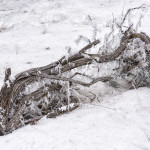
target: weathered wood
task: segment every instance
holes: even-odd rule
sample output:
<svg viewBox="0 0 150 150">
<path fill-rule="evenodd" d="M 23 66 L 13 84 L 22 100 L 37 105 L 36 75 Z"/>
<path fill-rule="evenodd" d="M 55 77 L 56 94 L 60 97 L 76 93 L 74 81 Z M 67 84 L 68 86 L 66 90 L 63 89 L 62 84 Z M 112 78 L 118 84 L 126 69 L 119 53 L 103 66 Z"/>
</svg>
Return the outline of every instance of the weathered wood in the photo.
<svg viewBox="0 0 150 150">
<path fill-rule="evenodd" d="M 14 82 L 9 79 L 11 74 L 11 69 L 8 68 L 5 73 L 4 84 L 0 92 L 0 105 L 3 111 L 0 114 L 3 116 L 2 121 L 3 128 L 1 125 L 0 128 L 0 134 L 7 134 L 20 127 L 23 126 L 20 119 L 24 114 L 27 106 L 27 102 L 30 101 L 38 102 L 41 99 L 48 95 L 49 92 L 56 92 L 61 93 L 63 89 L 62 85 L 59 83 L 60 81 L 67 82 L 73 84 L 78 84 L 87 87 L 89 87 L 99 81 L 106 82 L 114 79 L 111 77 L 105 77 L 91 78 L 92 81 L 88 83 L 82 81 L 76 80 L 71 77 L 66 77 L 62 76 L 62 74 L 69 71 L 82 66 L 92 64 L 93 60 L 99 63 L 105 63 L 113 61 L 117 59 L 125 52 L 128 43 L 132 42 L 132 40 L 138 38 L 143 41 L 146 45 L 150 44 L 150 38 L 144 33 L 134 33 L 129 27 L 126 31 L 120 41 L 120 46 L 113 52 L 104 55 L 96 54 L 87 54 L 85 51 L 101 42 L 98 40 L 94 41 L 83 48 L 77 53 L 68 57 L 68 59 L 64 56 L 57 61 L 48 65 L 41 67 L 33 68 L 26 71 L 20 73 L 15 76 Z M 36 80 L 40 78 L 41 79 L 48 79 L 52 81 L 50 85 L 46 84 L 35 91 L 30 93 L 26 95 L 19 95 L 24 91 L 26 86 L 38 81 Z M 40 119 L 43 115 L 39 116 L 35 115 L 25 120 L 25 124 L 31 123 L 33 121 Z M 54 106 L 58 109 L 57 102 L 57 98 L 54 97 L 54 100 L 50 104 Z M 138 66 L 138 62 L 134 62 L 134 66 Z M 63 95 L 65 96 L 68 94 L 64 91 Z M 146 49 L 147 53 L 150 51 L 149 49 Z M 128 71 L 125 67 L 123 71 Z M 67 102 L 62 102 L 65 106 Z M 52 82 L 54 81 L 58 81 L 58 83 Z M 131 70 L 135 67 L 130 67 Z M 45 91 L 45 87 L 47 90 Z"/>
</svg>

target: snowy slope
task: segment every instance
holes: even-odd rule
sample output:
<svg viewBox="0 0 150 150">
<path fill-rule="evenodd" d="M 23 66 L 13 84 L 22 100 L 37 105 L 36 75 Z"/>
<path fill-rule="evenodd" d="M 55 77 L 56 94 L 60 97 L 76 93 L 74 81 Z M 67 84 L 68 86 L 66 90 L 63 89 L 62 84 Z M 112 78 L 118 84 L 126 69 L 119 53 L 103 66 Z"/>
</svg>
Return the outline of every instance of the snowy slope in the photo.
<svg viewBox="0 0 150 150">
<path fill-rule="evenodd" d="M 34 67 L 46 65 L 58 59 L 68 52 L 66 47 L 71 46 L 74 51 L 79 50 L 83 45 L 76 45 L 75 41 L 79 35 L 83 35 L 91 39 L 92 39 L 92 26 L 88 19 L 88 14 L 92 18 L 99 28 L 98 33 L 98 37 L 100 39 L 109 24 L 113 15 L 118 16 L 129 8 L 138 6 L 144 3 L 148 5 L 147 11 L 143 12 L 144 16 L 141 28 L 139 29 L 150 35 L 149 25 L 150 23 L 150 0 L 65 0 L 0 0 L 0 87 L 2 84 L 5 67 L 11 67 L 14 75 L 24 70 Z M 14 149 L 19 150 L 30 150 L 69 149 L 86 150 L 90 149 L 105 150 L 138 150 L 142 149 L 149 150 L 150 148 L 150 94 L 150 89 L 146 88 L 141 88 L 111 96 L 109 91 L 109 96 L 104 96 L 101 103 L 97 103 L 93 105 L 87 105 L 74 111 L 69 114 L 63 115 L 54 119 L 48 119 L 44 118 L 41 120 L 34 126 L 29 125 L 15 131 L 11 134 L 0 138 L 0 149 L 5 150 L 10 150 Z M 137 18 L 138 12 L 131 18 Z"/>
<path fill-rule="evenodd" d="M 76 150 L 127 150 L 141 150 L 139 149 L 150 150 L 150 127 L 150 119 L 149 115 L 150 111 L 150 89 L 145 88 L 141 88 L 141 89 L 129 91 L 122 94 L 109 99 L 100 104 L 90 105 L 76 110 L 68 114 L 60 116 L 55 119 L 48 119 L 44 118 L 37 123 L 38 124 L 33 126 L 29 125 L 23 128 L 19 129 L 8 135 L 0 138 L 0 145 L 2 146 L 2 150 L 42 150 L 52 150 L 50 149 L 59 150 L 71 150 L 69 149 Z M 109 108 L 106 108 L 100 106 L 105 106 Z"/>
</svg>

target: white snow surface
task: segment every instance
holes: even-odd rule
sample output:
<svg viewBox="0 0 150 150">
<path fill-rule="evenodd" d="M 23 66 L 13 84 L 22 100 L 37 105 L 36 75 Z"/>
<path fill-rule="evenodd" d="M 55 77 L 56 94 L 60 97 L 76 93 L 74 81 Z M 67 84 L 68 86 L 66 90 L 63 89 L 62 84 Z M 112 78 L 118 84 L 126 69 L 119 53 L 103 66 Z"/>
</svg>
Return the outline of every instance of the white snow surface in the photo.
<svg viewBox="0 0 150 150">
<path fill-rule="evenodd" d="M 98 38 L 101 38 L 113 16 L 119 16 L 129 8 L 139 6 L 144 3 L 147 5 L 147 11 L 143 12 L 144 17 L 142 21 L 142 25 L 138 30 L 145 32 L 150 36 L 150 31 L 149 27 L 150 21 L 150 0 L 66 0 L 0 0 L 0 87 L 3 85 L 4 69 L 11 66 L 13 75 L 30 68 L 46 65 L 58 59 L 67 53 L 67 47 L 71 46 L 74 51 L 79 50 L 86 43 L 76 45 L 75 41 L 80 34 L 92 39 L 92 28 L 91 24 L 88 20 L 88 14 L 92 18 L 99 28 L 98 33 Z M 96 102 L 92 104 L 88 104 L 69 113 L 58 117 L 54 119 L 49 119 L 43 118 L 35 125 L 28 125 L 9 134 L 0 138 L 0 150 L 68 150 L 72 149 L 75 150 L 150 150 L 150 88 L 142 88 L 121 92 L 117 92 L 112 89 L 107 89 L 103 83 L 102 87 L 96 90 L 102 90 L 103 96 L 100 103 Z M 133 22 L 138 14 L 138 12 L 132 16 Z"/>
</svg>

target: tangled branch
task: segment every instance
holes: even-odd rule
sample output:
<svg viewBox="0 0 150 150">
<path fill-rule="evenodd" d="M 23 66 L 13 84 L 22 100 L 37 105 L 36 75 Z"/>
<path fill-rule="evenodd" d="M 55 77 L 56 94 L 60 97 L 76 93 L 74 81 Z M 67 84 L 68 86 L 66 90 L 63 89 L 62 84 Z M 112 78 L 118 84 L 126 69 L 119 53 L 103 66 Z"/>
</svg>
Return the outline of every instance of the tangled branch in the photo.
<svg viewBox="0 0 150 150">
<path fill-rule="evenodd" d="M 127 81 L 128 88 L 139 87 L 144 85 L 149 87 L 150 83 L 149 79 L 150 75 L 150 40 L 149 36 L 142 32 L 141 33 L 137 33 L 132 29 L 131 25 L 122 35 L 119 46 L 110 53 L 96 53 L 92 54 L 87 52 L 87 50 L 97 45 L 98 46 L 100 45 L 100 41 L 96 40 L 90 43 L 84 47 L 75 54 L 71 55 L 67 58 L 64 56 L 59 60 L 48 65 L 42 67 L 34 68 L 27 70 L 16 75 L 14 80 L 10 80 L 11 72 L 11 68 L 6 69 L 5 73 L 4 84 L 0 92 L 0 135 L 4 135 L 10 133 L 14 130 L 23 126 L 30 123 L 34 123 L 46 115 L 48 117 L 54 117 L 69 110 L 73 110 L 79 106 L 79 99 L 72 89 L 78 85 L 85 87 L 89 87 L 98 82 L 107 82 L 119 84 L 118 81 L 118 76 L 122 80 Z M 100 64 L 112 63 L 113 61 L 119 62 L 119 66 L 116 70 L 118 70 L 110 76 L 92 77 L 92 76 L 79 73 L 76 71 L 72 76 L 71 71 L 76 69 L 85 66 L 89 66 L 95 63 Z M 129 50 L 131 52 L 135 50 L 128 45 L 134 44 L 136 50 L 131 57 L 129 54 Z M 33 84 L 38 84 L 37 88 L 33 90 L 29 87 Z M 88 78 L 91 82 L 86 82 L 82 80 L 83 76 Z M 144 42 L 144 49 L 140 49 L 140 42 Z M 128 14 L 132 9 L 125 14 L 122 24 L 123 24 Z M 80 76 L 81 80 L 75 78 L 77 75 Z M 26 92 L 26 88 L 30 88 L 29 92 Z M 144 71 L 146 71 L 148 75 L 144 75 Z M 146 55 L 144 60 L 143 53 Z M 73 103 L 73 107 L 69 106 Z M 95 99 L 96 96 L 92 93 Z M 144 83 L 141 84 L 142 80 Z M 68 74 L 66 77 L 66 73 Z M 65 105 L 65 109 L 63 108 Z"/>
</svg>

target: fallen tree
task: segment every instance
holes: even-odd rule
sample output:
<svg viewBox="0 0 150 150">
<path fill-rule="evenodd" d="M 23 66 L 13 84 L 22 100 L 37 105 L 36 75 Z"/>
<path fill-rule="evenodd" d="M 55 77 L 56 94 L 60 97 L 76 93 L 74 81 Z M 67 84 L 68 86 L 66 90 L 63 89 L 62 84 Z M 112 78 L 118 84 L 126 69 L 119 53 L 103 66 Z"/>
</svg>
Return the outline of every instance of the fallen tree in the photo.
<svg viewBox="0 0 150 150">
<path fill-rule="evenodd" d="M 10 78 L 11 74 L 11 68 L 6 69 L 5 73 L 4 84 L 0 92 L 0 116 L 1 114 L 0 123 L 0 135 L 4 135 L 10 133 L 14 130 L 23 126 L 27 124 L 36 122 L 44 116 L 51 117 L 55 117 L 58 115 L 67 111 L 71 111 L 79 106 L 80 101 L 76 94 L 77 90 L 74 88 L 78 85 L 85 87 L 89 87 L 94 84 L 100 81 L 103 82 L 108 82 L 110 86 L 118 87 L 122 87 L 128 89 L 137 88 L 143 86 L 150 86 L 150 39 L 144 32 L 138 33 L 131 26 L 124 31 L 122 31 L 122 23 L 121 25 L 121 29 L 119 33 L 120 40 L 119 44 L 116 49 L 111 50 L 111 52 L 105 51 L 101 52 L 102 46 L 100 47 L 98 52 L 93 54 L 91 53 L 86 53 L 89 49 L 99 45 L 101 41 L 97 40 L 91 42 L 75 54 L 70 54 L 68 57 L 64 56 L 59 60 L 48 65 L 43 67 L 33 68 L 23 72 L 17 74 L 13 80 Z M 97 66 L 100 64 L 104 65 L 108 63 L 114 63 L 115 62 L 117 67 L 113 68 L 112 72 L 110 76 L 93 77 L 87 74 L 76 71 L 77 67 L 79 71 L 85 68 L 82 67 L 89 67 L 93 65 Z M 84 82 L 82 78 L 87 77 L 89 82 Z M 76 76 L 80 76 L 81 80 L 75 78 Z M 33 90 L 32 87 L 37 87 Z"/>
</svg>

